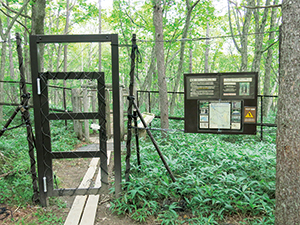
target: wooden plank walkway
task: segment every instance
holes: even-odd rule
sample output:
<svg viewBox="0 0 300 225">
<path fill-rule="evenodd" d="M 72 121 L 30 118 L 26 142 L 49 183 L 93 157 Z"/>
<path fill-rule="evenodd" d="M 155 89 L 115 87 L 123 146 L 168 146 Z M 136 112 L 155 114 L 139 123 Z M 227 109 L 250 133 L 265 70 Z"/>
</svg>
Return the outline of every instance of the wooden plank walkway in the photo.
<svg viewBox="0 0 300 225">
<path fill-rule="evenodd" d="M 100 195 L 86 195 L 84 196 L 76 196 L 65 222 L 65 225 L 94 225 L 96 213 Z M 94 176 L 96 172 L 98 172 L 96 181 L 94 187 L 101 187 L 101 172 L 100 167 L 97 171 L 97 165 L 99 164 L 100 158 L 93 158 L 90 163 L 89 167 L 79 187 L 80 188 L 89 188 L 91 181 Z M 107 163 L 109 166 L 110 156 L 113 149 L 113 143 L 112 139 L 107 141 Z"/>
</svg>

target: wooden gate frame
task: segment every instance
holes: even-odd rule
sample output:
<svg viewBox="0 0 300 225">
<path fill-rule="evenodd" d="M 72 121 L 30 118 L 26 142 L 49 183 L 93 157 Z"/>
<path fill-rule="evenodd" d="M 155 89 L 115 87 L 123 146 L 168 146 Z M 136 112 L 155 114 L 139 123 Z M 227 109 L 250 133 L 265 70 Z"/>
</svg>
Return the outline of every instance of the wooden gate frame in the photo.
<svg viewBox="0 0 300 225">
<path fill-rule="evenodd" d="M 41 57 L 38 51 L 38 44 L 55 43 L 65 43 L 102 42 L 111 42 L 111 63 L 113 98 L 113 103 L 114 155 L 115 181 L 115 195 L 119 196 L 121 189 L 121 151 L 120 116 L 119 74 L 119 65 L 118 34 L 93 34 L 89 35 L 30 35 L 30 42 L 31 69 L 32 77 L 32 87 L 33 97 L 37 155 L 38 167 L 38 175 L 40 202 L 42 206 L 47 206 L 47 197 L 51 196 L 70 195 L 95 194 L 103 193 L 108 193 L 107 170 L 105 171 L 101 168 L 101 175 L 103 175 L 101 180 L 102 186 L 101 190 L 97 188 L 79 189 L 81 188 L 59 189 L 53 189 L 53 181 L 52 158 L 74 158 L 75 155 L 70 152 L 51 153 L 51 147 L 50 126 L 49 122 L 54 116 L 49 111 L 48 94 L 47 83 L 48 79 L 98 79 L 98 87 L 103 84 L 99 80 L 102 75 L 104 83 L 104 74 L 100 72 L 85 73 L 87 72 L 71 73 L 43 73 L 40 69 L 40 61 Z M 106 136 L 105 143 L 100 140 L 100 151 L 95 152 L 81 152 L 81 157 L 100 157 L 101 162 L 107 167 L 106 156 Z M 70 116 L 70 113 L 59 114 L 59 119 L 71 119 L 69 118 L 83 119 L 95 116 L 95 114 L 89 113 L 77 113 Z M 104 147 L 105 156 L 101 151 Z M 45 118 L 49 121 L 45 123 Z M 76 158 L 80 154 L 76 153 Z M 104 133 L 106 135 L 104 126 Z M 42 126 L 44 123 L 45 127 Z"/>
</svg>

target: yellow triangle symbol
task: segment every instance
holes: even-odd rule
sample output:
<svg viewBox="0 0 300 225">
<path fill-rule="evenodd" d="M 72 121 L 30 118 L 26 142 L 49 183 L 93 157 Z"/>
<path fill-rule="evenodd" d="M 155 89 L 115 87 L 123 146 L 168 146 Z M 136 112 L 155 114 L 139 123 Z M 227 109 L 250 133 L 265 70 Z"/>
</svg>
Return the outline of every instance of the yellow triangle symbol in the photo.
<svg viewBox="0 0 300 225">
<path fill-rule="evenodd" d="M 248 118 L 253 118 L 253 114 L 252 116 L 251 112 L 248 112 L 245 117 Z"/>
</svg>

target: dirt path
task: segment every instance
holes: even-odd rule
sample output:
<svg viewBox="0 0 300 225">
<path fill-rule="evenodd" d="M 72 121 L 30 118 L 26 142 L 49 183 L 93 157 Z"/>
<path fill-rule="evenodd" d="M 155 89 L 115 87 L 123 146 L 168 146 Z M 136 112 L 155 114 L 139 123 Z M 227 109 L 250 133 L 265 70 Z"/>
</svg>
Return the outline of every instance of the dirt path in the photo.
<svg viewBox="0 0 300 225">
<path fill-rule="evenodd" d="M 88 168 L 91 159 L 76 159 L 76 161 L 72 160 L 66 161 L 55 166 L 55 170 L 57 174 L 57 176 L 61 179 L 60 188 L 77 187 L 85 174 Z M 125 216 L 120 216 L 113 214 L 109 208 L 111 207 L 110 200 L 112 199 L 112 195 L 101 196 L 99 202 L 95 221 L 95 225 L 129 225 L 136 224 L 132 219 Z M 66 210 L 62 213 L 56 212 L 65 220 L 71 207 L 75 197 L 64 196 L 60 197 L 66 204 Z M 80 146 L 79 150 L 97 150 L 99 141 L 97 137 L 91 137 L 90 141 L 93 143 L 86 145 Z M 109 183 L 112 184 L 114 177 L 112 176 L 113 172 L 113 155 L 112 153 L 109 165 Z M 113 143 L 107 142 L 107 150 L 113 150 Z M 69 171 L 66 173 L 63 171 Z M 149 224 L 148 222 L 144 224 Z"/>
</svg>

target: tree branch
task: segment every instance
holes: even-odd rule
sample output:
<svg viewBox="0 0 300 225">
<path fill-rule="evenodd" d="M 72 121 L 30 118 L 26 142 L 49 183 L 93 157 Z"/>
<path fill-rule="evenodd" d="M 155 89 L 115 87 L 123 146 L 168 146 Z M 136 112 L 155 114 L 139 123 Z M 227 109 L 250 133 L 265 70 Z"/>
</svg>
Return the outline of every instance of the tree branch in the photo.
<svg viewBox="0 0 300 225">
<path fill-rule="evenodd" d="M 27 27 L 19 21 L 17 20 L 15 21 L 18 23 L 23 27 L 24 27 L 24 28 L 28 33 L 29 35 L 30 33 Z M 13 17 L 8 14 L 1 9 L 0 10 L 1 12 L 8 17 L 13 18 Z"/>
<path fill-rule="evenodd" d="M 10 31 L 13 25 L 17 19 L 18 17 L 23 11 L 27 5 L 30 1 L 31 0 L 26 0 L 23 5 L 19 11 L 12 19 L 12 20 L 8 26 L 5 35 L 4 33 L 5 38 L 5 40 Z"/>
<path fill-rule="evenodd" d="M 271 8 L 282 7 L 282 5 L 280 4 L 276 5 L 272 5 L 266 6 L 253 6 L 255 7 L 249 6 L 245 6 L 241 5 L 241 7 L 249 9 L 254 9 L 267 8 Z"/>
<path fill-rule="evenodd" d="M 126 15 L 127 15 L 131 22 L 137 26 L 140 27 L 145 28 L 145 27 L 134 22 L 134 21 L 130 16 L 126 10 L 124 10 Z"/>
<path fill-rule="evenodd" d="M 241 53 L 241 48 L 238 46 L 233 34 L 232 22 L 231 21 L 230 6 L 230 1 L 228 0 L 228 12 L 229 22 L 231 34 L 234 44 L 236 47 L 239 53 L 240 51 Z"/>
<path fill-rule="evenodd" d="M 0 179 L 3 177 L 5 177 L 16 172 L 17 171 L 10 171 L 6 173 L 0 175 Z"/>
<path fill-rule="evenodd" d="M 140 15 L 137 11 L 138 16 L 144 21 L 146 25 L 148 25 L 147 21 L 144 19 L 142 15 Z"/>
<path fill-rule="evenodd" d="M 177 50 L 172 56 L 166 63 L 168 65 L 171 61 L 175 59 L 175 58 L 178 54 L 180 50 Z"/>
<path fill-rule="evenodd" d="M 267 51 L 274 45 L 279 41 L 279 39 L 274 42 L 269 46 L 265 49 L 260 52 L 263 53 Z"/>
<path fill-rule="evenodd" d="M 4 42 L 5 37 L 3 36 L 5 36 L 4 33 L 2 23 L 1 17 L 0 20 L 0 35 Z"/>
<path fill-rule="evenodd" d="M 191 10 L 193 10 L 193 8 L 201 1 L 199 0 L 198 0 L 192 5 Z"/>
<path fill-rule="evenodd" d="M 8 10 L 16 14 L 18 14 L 18 12 L 14 10 L 9 7 L 2 1 L 0 1 L 3 6 Z M 23 17 L 30 19 L 31 19 L 31 17 L 27 15 L 21 13 L 20 15 Z"/>
</svg>

